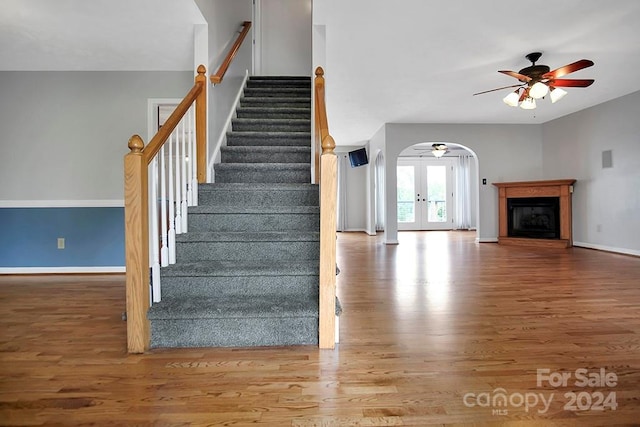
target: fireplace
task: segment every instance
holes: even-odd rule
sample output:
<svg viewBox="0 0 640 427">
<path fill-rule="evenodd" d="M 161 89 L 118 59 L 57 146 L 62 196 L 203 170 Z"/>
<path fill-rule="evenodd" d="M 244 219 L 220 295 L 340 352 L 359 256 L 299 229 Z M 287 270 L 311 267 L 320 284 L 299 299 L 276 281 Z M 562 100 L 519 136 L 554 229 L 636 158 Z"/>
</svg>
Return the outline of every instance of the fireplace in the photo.
<svg viewBox="0 0 640 427">
<path fill-rule="evenodd" d="M 560 205 L 558 197 L 536 197 L 532 198 L 511 198 L 507 199 L 508 220 L 508 237 L 520 237 L 544 239 L 560 239 L 560 223 L 559 219 Z"/>
<path fill-rule="evenodd" d="M 502 244 L 555 247 L 572 247 L 571 197 L 575 180 L 571 179 L 560 180 L 494 183 L 499 191 L 499 231 L 498 242 Z"/>
</svg>

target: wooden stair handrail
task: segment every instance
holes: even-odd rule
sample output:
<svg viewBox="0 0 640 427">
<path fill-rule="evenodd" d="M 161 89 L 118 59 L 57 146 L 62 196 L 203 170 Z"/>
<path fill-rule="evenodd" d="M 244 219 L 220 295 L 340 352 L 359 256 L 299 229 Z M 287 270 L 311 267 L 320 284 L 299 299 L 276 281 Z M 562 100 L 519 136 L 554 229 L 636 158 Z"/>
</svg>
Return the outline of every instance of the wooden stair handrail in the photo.
<svg viewBox="0 0 640 427">
<path fill-rule="evenodd" d="M 205 183 L 206 176 L 206 67 L 200 65 L 192 88 L 146 147 L 140 135 L 133 135 L 128 142 L 130 152 L 124 156 L 125 242 L 127 337 L 127 348 L 129 353 L 143 353 L 150 347 L 150 328 L 147 313 L 150 305 L 149 278 L 149 217 L 148 166 L 190 107 L 195 103 L 197 179 L 199 183 Z"/>
<path fill-rule="evenodd" d="M 235 57 L 238 51 L 250 29 L 252 24 L 251 21 L 243 21 L 242 28 L 232 47 L 225 58 L 223 62 L 218 69 L 215 74 L 210 76 L 210 80 L 213 85 L 221 83 L 228 68 Z"/>
<path fill-rule="evenodd" d="M 197 70 L 197 74 L 194 85 L 149 143 L 143 150 L 143 154 L 147 164 L 149 164 L 194 102 L 196 102 L 196 133 L 197 155 L 197 172 L 198 182 L 202 183 L 206 182 L 206 133 L 206 112 L 206 69 L 204 65 L 200 65 Z"/>
<path fill-rule="evenodd" d="M 316 183 L 320 183 L 320 259 L 319 282 L 319 348 L 324 349 L 335 349 L 336 270 L 337 178 L 337 157 L 334 152 L 335 142 L 329 133 L 326 112 L 324 86 L 324 70 L 319 66 L 315 73 L 315 116 L 316 138 Z"/>
</svg>

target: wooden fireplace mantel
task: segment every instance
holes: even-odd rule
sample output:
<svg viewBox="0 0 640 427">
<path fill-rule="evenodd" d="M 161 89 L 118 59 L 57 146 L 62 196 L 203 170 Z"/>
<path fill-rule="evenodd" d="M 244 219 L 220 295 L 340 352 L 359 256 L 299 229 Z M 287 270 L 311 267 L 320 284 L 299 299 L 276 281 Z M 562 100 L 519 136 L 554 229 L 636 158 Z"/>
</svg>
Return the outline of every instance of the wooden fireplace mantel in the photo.
<svg viewBox="0 0 640 427">
<path fill-rule="evenodd" d="M 527 246 L 558 247 L 564 248 L 572 246 L 572 214 L 571 197 L 576 179 L 561 179 L 556 180 L 492 183 L 499 189 L 499 230 L 498 243 L 505 244 Z M 544 239 L 513 237 L 508 237 L 508 222 L 507 199 L 512 198 L 524 198 L 527 197 L 559 197 L 560 205 L 560 239 Z"/>
</svg>

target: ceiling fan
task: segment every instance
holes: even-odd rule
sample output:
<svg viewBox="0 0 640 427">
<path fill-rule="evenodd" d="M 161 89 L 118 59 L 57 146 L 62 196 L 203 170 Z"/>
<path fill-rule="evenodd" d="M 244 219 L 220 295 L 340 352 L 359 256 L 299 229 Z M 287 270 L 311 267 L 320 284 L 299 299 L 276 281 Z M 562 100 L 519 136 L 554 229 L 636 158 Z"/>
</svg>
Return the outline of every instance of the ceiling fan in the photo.
<svg viewBox="0 0 640 427">
<path fill-rule="evenodd" d="M 440 158 L 442 157 L 448 152 L 448 148 L 445 144 L 441 143 L 436 143 L 432 144 L 432 153 L 436 158 Z"/>
<path fill-rule="evenodd" d="M 549 92 L 553 104 L 568 93 L 560 87 L 587 87 L 594 83 L 594 79 L 566 79 L 560 78 L 566 75 L 594 65 L 593 61 L 584 59 L 560 67 L 551 71 L 548 65 L 535 65 L 543 53 L 534 52 L 525 56 L 533 65 L 524 68 L 517 72 L 506 70 L 500 70 L 499 72 L 518 79 L 521 83 L 480 92 L 473 95 L 478 95 L 509 88 L 518 88 L 503 99 L 506 104 L 515 107 L 519 106 L 524 109 L 536 109 L 535 99 L 544 98 Z"/>
<path fill-rule="evenodd" d="M 412 150 L 421 158 L 425 153 L 430 152 L 437 158 L 440 158 L 446 154 L 449 150 L 446 144 L 442 143 L 434 143 L 430 146 L 427 146 L 427 144 L 422 144 L 412 147 Z"/>
</svg>

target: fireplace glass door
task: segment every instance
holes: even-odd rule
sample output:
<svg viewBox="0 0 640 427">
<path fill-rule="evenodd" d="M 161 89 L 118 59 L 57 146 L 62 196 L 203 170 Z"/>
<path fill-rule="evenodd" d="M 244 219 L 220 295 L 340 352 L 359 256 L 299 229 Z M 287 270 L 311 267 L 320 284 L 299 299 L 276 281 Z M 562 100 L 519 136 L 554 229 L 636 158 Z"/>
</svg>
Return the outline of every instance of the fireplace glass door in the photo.
<svg viewBox="0 0 640 427">
<path fill-rule="evenodd" d="M 446 159 L 419 159 L 411 160 L 399 159 L 397 169 L 397 204 L 398 230 L 429 230 L 452 229 L 452 220 L 453 198 L 451 181 L 452 173 L 452 163 Z"/>
</svg>

